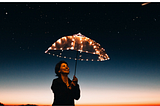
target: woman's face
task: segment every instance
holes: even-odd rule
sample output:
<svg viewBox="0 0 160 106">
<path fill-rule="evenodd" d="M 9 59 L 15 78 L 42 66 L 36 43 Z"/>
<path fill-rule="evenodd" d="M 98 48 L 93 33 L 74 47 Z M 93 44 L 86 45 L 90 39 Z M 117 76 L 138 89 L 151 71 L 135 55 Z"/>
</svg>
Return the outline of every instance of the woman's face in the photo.
<svg viewBox="0 0 160 106">
<path fill-rule="evenodd" d="M 66 63 L 62 63 L 60 68 L 59 72 L 65 74 L 69 74 L 69 68 L 67 64 Z"/>
</svg>

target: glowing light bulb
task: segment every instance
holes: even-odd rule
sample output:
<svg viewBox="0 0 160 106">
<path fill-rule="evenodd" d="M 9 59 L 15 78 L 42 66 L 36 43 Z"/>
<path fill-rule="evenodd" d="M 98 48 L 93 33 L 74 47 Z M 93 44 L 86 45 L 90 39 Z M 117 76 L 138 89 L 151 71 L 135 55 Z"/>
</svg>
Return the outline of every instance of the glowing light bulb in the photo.
<svg viewBox="0 0 160 106">
<path fill-rule="evenodd" d="M 72 41 L 75 41 L 75 39 L 72 39 Z"/>
<path fill-rule="evenodd" d="M 59 43 L 61 43 L 61 39 L 60 39 L 56 41 Z"/>
<path fill-rule="evenodd" d="M 75 48 L 73 47 L 69 48 L 72 50 Z"/>
<path fill-rule="evenodd" d="M 47 50 L 44 52 L 47 53 L 49 51 Z"/>
<path fill-rule="evenodd" d="M 51 50 L 53 48 L 49 47 L 48 50 Z"/>
<path fill-rule="evenodd" d="M 72 47 L 74 43 L 75 42 L 71 42 Z"/>
<path fill-rule="evenodd" d="M 96 50 L 96 54 L 99 54 L 101 52 L 97 51 Z"/>
<path fill-rule="evenodd" d="M 55 46 L 55 42 L 54 44 L 51 45 L 54 46 Z"/>
<path fill-rule="evenodd" d="M 63 37 L 61 38 L 66 40 L 68 38 L 65 37 Z"/>
<path fill-rule="evenodd" d="M 78 35 L 83 35 L 80 33 L 78 33 Z"/>
</svg>

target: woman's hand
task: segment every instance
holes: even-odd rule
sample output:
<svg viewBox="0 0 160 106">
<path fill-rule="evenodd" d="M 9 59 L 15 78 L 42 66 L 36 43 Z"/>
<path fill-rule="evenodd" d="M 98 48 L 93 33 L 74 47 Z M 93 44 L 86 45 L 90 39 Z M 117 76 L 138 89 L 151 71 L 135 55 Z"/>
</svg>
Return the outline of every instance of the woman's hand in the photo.
<svg viewBox="0 0 160 106">
<path fill-rule="evenodd" d="M 76 85 L 78 82 L 78 80 L 76 76 L 73 76 L 73 79 L 71 83 L 73 86 L 77 86 Z"/>
</svg>

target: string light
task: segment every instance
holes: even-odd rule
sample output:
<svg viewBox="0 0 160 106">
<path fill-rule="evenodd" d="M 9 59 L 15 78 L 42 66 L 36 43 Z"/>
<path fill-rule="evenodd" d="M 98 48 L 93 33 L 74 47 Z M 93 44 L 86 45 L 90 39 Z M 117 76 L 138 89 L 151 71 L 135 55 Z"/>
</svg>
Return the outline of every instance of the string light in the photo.
<svg viewBox="0 0 160 106">
<path fill-rule="evenodd" d="M 49 49 L 44 52 L 50 54 L 51 54 L 50 51 L 53 50 L 61 50 L 63 53 L 63 50 L 73 50 L 80 51 L 80 53 L 85 52 L 85 53 L 89 53 L 98 55 L 98 60 L 95 60 L 96 61 L 101 61 L 108 60 L 110 59 L 108 55 L 106 54 L 105 49 L 100 46 L 100 44 L 91 39 L 87 37 L 86 37 L 80 33 L 76 34 L 75 34 L 71 36 L 66 36 L 59 39 L 54 43 L 53 43 L 51 47 L 47 48 Z M 90 59 L 85 59 L 82 58 L 78 60 L 84 61 L 82 60 L 89 61 L 89 60 Z M 90 61 L 95 61 L 93 60 L 95 59 L 91 59 Z M 67 56 L 64 56 L 64 58 L 67 58 Z M 78 56 L 81 57 L 82 57 L 82 55 Z M 62 53 L 59 54 L 62 55 Z M 52 55 L 55 56 L 55 54 Z M 71 57 L 68 58 L 71 59 Z M 63 40 L 63 44 L 62 42 Z M 60 55 L 59 57 L 61 57 Z M 74 57 L 73 59 L 75 59 Z"/>
<path fill-rule="evenodd" d="M 75 49 L 73 48 L 75 47 L 71 47 L 71 50 Z"/>
<path fill-rule="evenodd" d="M 63 37 L 61 38 L 66 40 L 68 38 L 65 37 Z"/>
<path fill-rule="evenodd" d="M 73 42 L 70 44 L 73 45 L 75 43 Z"/>
<path fill-rule="evenodd" d="M 61 43 L 61 39 L 60 39 L 56 41 L 59 43 Z"/>
<path fill-rule="evenodd" d="M 55 42 L 54 44 L 51 45 L 54 46 L 55 46 Z"/>
</svg>

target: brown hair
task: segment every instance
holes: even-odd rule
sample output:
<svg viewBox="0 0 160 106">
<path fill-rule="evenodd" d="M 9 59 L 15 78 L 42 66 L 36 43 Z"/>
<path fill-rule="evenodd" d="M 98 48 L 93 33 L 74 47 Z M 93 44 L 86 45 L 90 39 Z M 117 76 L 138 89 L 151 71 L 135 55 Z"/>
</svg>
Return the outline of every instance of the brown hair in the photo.
<svg viewBox="0 0 160 106">
<path fill-rule="evenodd" d="M 63 61 L 61 61 L 57 63 L 55 67 L 55 70 L 56 76 L 60 77 L 61 76 L 59 72 L 58 72 L 60 69 L 62 63 L 66 63 L 68 66 L 67 62 Z"/>
</svg>

